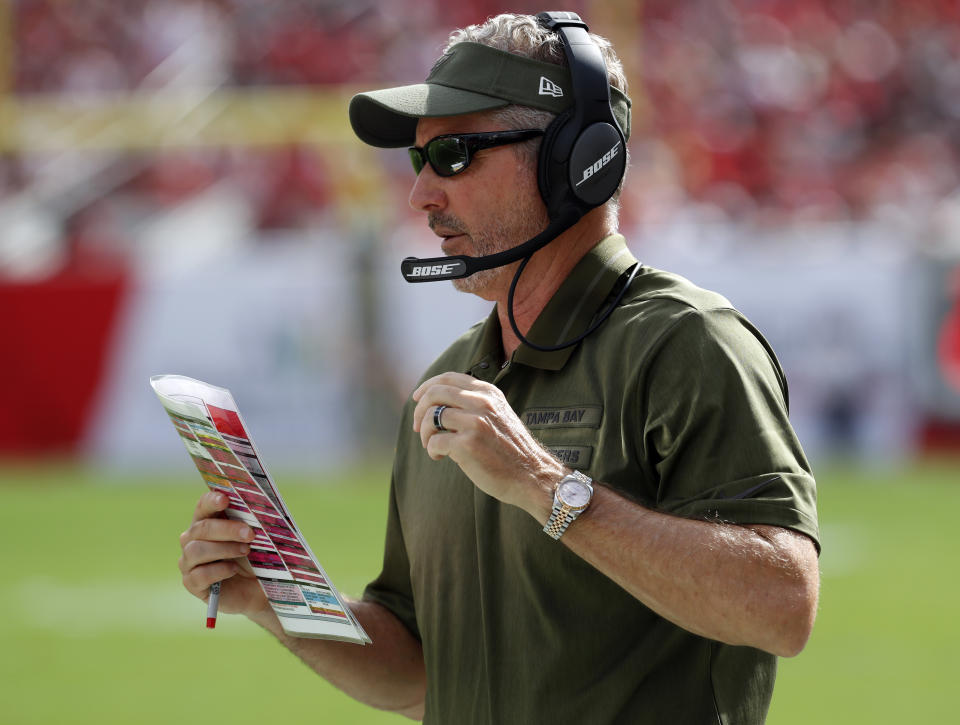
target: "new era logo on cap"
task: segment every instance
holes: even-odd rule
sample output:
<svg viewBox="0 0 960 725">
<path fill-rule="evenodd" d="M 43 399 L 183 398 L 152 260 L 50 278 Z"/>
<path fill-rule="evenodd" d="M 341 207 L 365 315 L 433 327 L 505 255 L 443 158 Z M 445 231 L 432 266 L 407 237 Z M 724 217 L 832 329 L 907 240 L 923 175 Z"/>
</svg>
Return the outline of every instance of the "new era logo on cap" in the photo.
<svg viewBox="0 0 960 725">
<path fill-rule="evenodd" d="M 563 92 L 562 88 L 548 78 L 540 76 L 539 95 L 549 95 L 553 97 L 563 97 Z"/>
</svg>

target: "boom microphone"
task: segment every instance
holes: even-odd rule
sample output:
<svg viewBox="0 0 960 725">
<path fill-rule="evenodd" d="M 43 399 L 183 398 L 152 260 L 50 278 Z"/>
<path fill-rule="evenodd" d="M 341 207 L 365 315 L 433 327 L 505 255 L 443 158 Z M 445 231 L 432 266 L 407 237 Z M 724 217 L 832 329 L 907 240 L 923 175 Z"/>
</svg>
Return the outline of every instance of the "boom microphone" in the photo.
<svg viewBox="0 0 960 725">
<path fill-rule="evenodd" d="M 468 277 L 479 271 L 503 266 L 530 256 L 578 222 L 583 214 L 579 209 L 568 205 L 540 234 L 513 248 L 492 254 L 479 257 L 457 255 L 429 258 L 406 257 L 401 264 L 401 271 L 406 281 L 412 283 L 438 281 Z"/>
</svg>

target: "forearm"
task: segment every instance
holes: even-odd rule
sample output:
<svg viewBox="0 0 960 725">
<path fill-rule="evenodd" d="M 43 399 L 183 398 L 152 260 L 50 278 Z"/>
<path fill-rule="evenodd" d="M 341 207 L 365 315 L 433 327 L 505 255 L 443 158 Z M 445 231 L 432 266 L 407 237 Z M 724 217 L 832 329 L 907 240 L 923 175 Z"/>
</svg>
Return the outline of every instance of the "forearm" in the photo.
<svg viewBox="0 0 960 725">
<path fill-rule="evenodd" d="M 374 642 L 363 646 L 351 643 L 319 639 L 291 637 L 284 633 L 272 611 L 265 610 L 249 618 L 278 637 L 279 641 L 319 675 L 355 699 L 376 708 L 396 712 L 416 720 L 422 719 L 426 686 L 426 679 L 421 644 L 389 610 L 373 602 L 349 601 L 351 610 Z"/>
<path fill-rule="evenodd" d="M 661 616 L 698 635 L 731 644 L 753 646 L 785 657 L 799 653 L 808 639 L 816 611 L 818 580 L 816 555 L 811 541 L 802 535 L 773 527 L 749 527 L 680 518 L 649 510 L 626 499 L 602 485 L 597 485 L 591 507 L 571 525 L 560 541 Z M 544 522 L 550 511 L 541 505 L 532 515 Z"/>
<path fill-rule="evenodd" d="M 558 545 L 565 545 L 661 616 L 694 633 L 731 644 L 752 646 L 780 655 L 795 655 L 805 645 L 815 616 L 819 583 L 816 552 L 811 540 L 801 534 L 771 526 L 739 526 L 678 518 L 645 508 L 598 484 L 590 507 L 567 530 Z M 522 508 L 542 524 L 550 517 L 554 488 L 568 470 L 533 438 L 497 387 L 460 373 L 445 373 L 426 380 L 414 393 L 413 426 L 429 455 L 436 460 L 449 456 L 479 489 L 502 502 Z M 431 420 L 440 406 L 444 406 L 442 430 Z"/>
</svg>

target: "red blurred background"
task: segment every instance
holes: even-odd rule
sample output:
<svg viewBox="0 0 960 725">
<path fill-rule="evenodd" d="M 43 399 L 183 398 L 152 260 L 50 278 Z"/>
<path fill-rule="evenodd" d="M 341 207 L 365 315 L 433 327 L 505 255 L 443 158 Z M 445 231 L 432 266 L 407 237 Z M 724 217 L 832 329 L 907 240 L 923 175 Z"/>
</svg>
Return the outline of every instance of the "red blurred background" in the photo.
<svg viewBox="0 0 960 725">
<path fill-rule="evenodd" d="M 156 270 L 187 249 L 257 248 L 261 254 L 296 238 L 346 255 L 351 268 L 383 255 L 398 261 L 419 223 L 404 203 L 410 176 L 403 155 L 363 150 L 345 125 L 345 101 L 354 90 L 422 80 L 452 29 L 503 11 L 537 12 L 540 4 L 481 0 L 447 3 L 434 0 L 263 3 L 252 0 L 13 0 L 0 9 L 0 376 L 0 453 L 13 456 L 86 455 L 104 450 L 93 429 L 125 410 L 115 400 L 131 394 L 115 382 L 143 344 L 129 330 L 159 324 L 137 302 L 170 273 Z M 811 322 L 784 322 L 775 333 L 811 436 L 826 452 L 900 450 L 960 447 L 960 299 L 956 282 L 960 253 L 960 4 L 943 0 L 891 2 L 753 0 L 617 2 L 567 2 L 614 44 L 624 61 L 634 102 L 633 160 L 623 204 L 622 225 L 641 250 L 670 261 L 691 240 L 704 264 L 773 255 L 789 287 L 789 260 L 821 255 L 824 268 L 852 270 L 879 259 L 876 286 L 857 298 L 857 277 L 798 277 L 811 299 L 832 298 Z M 350 284 L 358 299 L 339 341 L 275 342 L 269 376 L 317 349 L 328 364 L 301 369 L 305 375 L 328 375 L 369 408 L 404 395 L 417 360 L 387 333 L 402 287 L 385 289 L 354 274 Z M 742 267 L 731 283 L 748 304 L 761 294 Z M 219 213 L 238 225 L 221 247 L 209 244 Z M 323 327 L 334 312 L 322 303 L 300 325 Z M 811 335 L 802 325 L 822 331 L 842 317 L 855 333 Z M 878 399 L 890 421 L 884 433 L 871 420 Z M 157 226 L 175 216 L 202 220 L 194 226 Z M 837 262 L 823 242 L 834 238 L 847 255 Z M 227 370 L 239 385 L 259 369 Z M 895 296 L 894 315 L 870 302 Z M 762 308 L 779 309 L 775 284 Z M 358 366 L 373 388 L 341 368 Z M 156 239 L 178 229 L 168 251 Z M 685 225 L 695 230 L 670 243 Z"/>
</svg>

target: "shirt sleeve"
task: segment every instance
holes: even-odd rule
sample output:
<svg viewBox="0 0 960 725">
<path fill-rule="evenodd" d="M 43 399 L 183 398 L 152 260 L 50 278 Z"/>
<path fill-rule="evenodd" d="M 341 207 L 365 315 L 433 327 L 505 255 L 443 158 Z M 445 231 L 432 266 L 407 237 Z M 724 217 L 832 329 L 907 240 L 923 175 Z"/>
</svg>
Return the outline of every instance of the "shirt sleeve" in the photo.
<svg viewBox="0 0 960 725">
<path fill-rule="evenodd" d="M 396 493 L 396 474 L 390 486 L 389 505 L 383 564 L 382 570 L 378 577 L 367 586 L 363 595 L 363 600 L 376 602 L 392 612 L 419 641 L 420 637 L 410 577 L 410 567 L 398 512 Z"/>
<path fill-rule="evenodd" d="M 815 479 L 788 418 L 787 382 L 772 350 L 757 330 L 734 309 L 686 310 L 665 336 L 649 366 L 643 443 L 653 455 L 657 479 L 657 505 L 661 510 L 685 517 L 711 519 L 740 524 L 765 524 L 793 529 L 809 536 L 819 548 Z"/>
</svg>

